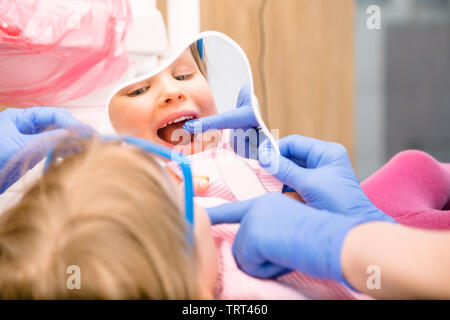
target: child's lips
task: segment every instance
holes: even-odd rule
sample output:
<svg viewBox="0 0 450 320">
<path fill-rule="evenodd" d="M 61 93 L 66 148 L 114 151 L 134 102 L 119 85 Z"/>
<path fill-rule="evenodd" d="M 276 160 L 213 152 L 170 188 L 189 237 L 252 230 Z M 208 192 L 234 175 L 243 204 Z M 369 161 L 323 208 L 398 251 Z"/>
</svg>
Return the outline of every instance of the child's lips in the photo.
<svg viewBox="0 0 450 320">
<path fill-rule="evenodd" d="M 156 128 L 156 132 L 159 138 L 168 143 L 172 145 L 176 145 L 180 144 L 184 145 L 190 143 L 193 139 L 193 135 L 182 129 L 184 123 L 190 120 L 199 118 L 197 112 L 185 110 L 172 113 L 163 120 L 159 124 Z"/>
<path fill-rule="evenodd" d="M 179 120 L 185 118 L 190 118 L 189 120 L 195 119 L 199 118 L 199 113 L 195 110 L 181 110 L 179 111 L 171 112 L 167 111 L 169 114 L 161 121 L 155 126 L 155 129 L 158 130 L 164 127 L 168 124 L 176 120 Z"/>
<path fill-rule="evenodd" d="M 163 125 L 163 126 L 159 128 L 159 130 L 164 128 L 168 126 L 169 125 L 175 124 L 180 122 L 183 121 L 183 123 L 190 120 L 194 119 L 194 116 L 190 115 L 186 116 L 183 116 L 169 122 Z"/>
</svg>

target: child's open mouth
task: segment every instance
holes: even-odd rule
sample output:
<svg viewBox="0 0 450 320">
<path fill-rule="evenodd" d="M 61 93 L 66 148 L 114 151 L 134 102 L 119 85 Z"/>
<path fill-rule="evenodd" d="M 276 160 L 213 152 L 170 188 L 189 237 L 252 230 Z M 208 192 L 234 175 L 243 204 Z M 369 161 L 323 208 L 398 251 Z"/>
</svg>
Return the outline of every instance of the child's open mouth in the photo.
<svg viewBox="0 0 450 320">
<path fill-rule="evenodd" d="M 191 143 L 195 135 L 190 133 L 182 129 L 184 123 L 188 121 L 197 118 L 192 115 L 182 116 L 168 122 L 162 125 L 157 131 L 158 136 L 163 140 L 170 144 L 175 145 L 185 145 Z"/>
</svg>

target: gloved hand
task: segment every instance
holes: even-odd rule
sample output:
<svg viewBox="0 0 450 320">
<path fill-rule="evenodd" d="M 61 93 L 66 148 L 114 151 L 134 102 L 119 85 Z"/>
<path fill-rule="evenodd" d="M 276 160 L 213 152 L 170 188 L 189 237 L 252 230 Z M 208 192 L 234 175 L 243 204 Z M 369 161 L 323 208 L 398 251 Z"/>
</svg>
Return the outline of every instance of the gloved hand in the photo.
<svg viewBox="0 0 450 320">
<path fill-rule="evenodd" d="M 253 276 L 265 278 L 277 276 L 292 270 L 298 270 L 313 276 L 332 279 L 343 282 L 349 286 L 344 277 L 342 272 L 340 259 L 342 246 L 347 233 L 355 226 L 366 220 L 315 209 L 281 194 L 272 193 L 248 201 L 231 203 L 207 209 L 208 213 L 213 224 L 224 223 L 240 223 L 239 229 L 234 240 L 232 251 L 238 266 L 245 272 Z"/>
<path fill-rule="evenodd" d="M 354 172 L 345 147 L 337 143 L 333 143 L 296 135 L 292 135 L 281 139 L 279 145 L 281 156 L 275 153 L 265 141 L 259 148 L 259 161 L 263 168 L 270 167 L 271 173 L 278 179 L 301 195 L 307 204 L 318 209 L 341 213 L 350 216 L 359 217 L 366 220 L 372 219 L 394 221 L 391 217 L 376 208 L 363 192 Z M 269 165 L 278 161 L 276 171 Z"/>
<path fill-rule="evenodd" d="M 67 131 L 60 128 L 77 127 L 86 127 L 92 130 L 81 122 L 72 117 L 68 111 L 63 109 L 52 107 L 35 107 L 24 109 L 7 109 L 0 114 L 0 194 L 20 178 L 25 171 L 32 168 L 43 158 L 59 137 L 67 134 Z M 51 129 L 51 131 L 44 132 L 45 129 Z"/>
<path fill-rule="evenodd" d="M 199 133 L 215 129 L 219 130 L 224 129 L 242 129 L 240 130 L 233 130 L 230 139 L 235 151 L 239 154 L 247 158 L 252 157 L 256 158 L 256 151 L 254 156 L 250 156 L 250 150 L 249 146 L 259 146 L 259 131 L 257 128 L 259 125 L 254 114 L 251 103 L 250 86 L 251 85 L 247 84 L 240 89 L 237 102 L 235 109 L 215 115 L 188 121 L 183 125 L 183 129 L 191 133 Z M 244 132 L 253 127 L 255 134 L 247 134 Z"/>
<path fill-rule="evenodd" d="M 213 129 L 221 130 L 222 129 L 236 129 L 240 128 L 245 129 L 258 126 L 258 124 L 252 109 L 250 93 L 250 85 L 246 83 L 240 90 L 237 102 L 237 108 L 232 110 L 215 115 L 197 119 L 188 121 L 183 125 L 183 129 L 193 134 L 195 130 L 202 130 L 199 132 L 202 132 Z"/>
</svg>

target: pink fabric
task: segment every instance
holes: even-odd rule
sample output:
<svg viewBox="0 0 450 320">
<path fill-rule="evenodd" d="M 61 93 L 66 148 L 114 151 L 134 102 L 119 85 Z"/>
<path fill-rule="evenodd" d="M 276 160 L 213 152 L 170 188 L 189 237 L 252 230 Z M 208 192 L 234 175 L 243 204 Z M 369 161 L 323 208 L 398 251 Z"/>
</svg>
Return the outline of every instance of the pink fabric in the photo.
<svg viewBox="0 0 450 320">
<path fill-rule="evenodd" d="M 243 159 L 249 167 L 251 167 L 261 182 L 269 193 L 278 192 L 282 191 L 282 184 L 275 178 L 264 170 L 260 165 L 257 160 L 247 159 Z M 206 192 L 202 193 L 200 197 L 214 197 L 229 201 L 237 201 L 237 200 L 228 187 L 221 178 L 216 175 L 213 180 L 210 175 L 210 182 L 209 187 Z M 200 170 L 206 166 L 207 161 L 215 159 L 217 154 L 224 149 L 219 148 L 215 148 L 210 150 L 190 156 L 189 158 L 191 162 L 191 168 L 194 175 L 205 172 L 205 171 Z M 215 164 L 211 161 L 210 164 Z"/>
<path fill-rule="evenodd" d="M 415 150 L 410 150 L 399 153 L 395 156 L 383 167 L 362 183 L 362 188 L 371 201 L 380 209 L 394 218 L 400 223 L 405 225 L 429 229 L 450 229 L 450 164 L 441 163 L 426 153 Z"/>
<path fill-rule="evenodd" d="M 188 156 L 186 157 L 190 160 L 192 175 L 206 175 L 210 178 L 208 190 L 200 195 L 201 198 L 219 198 L 228 201 L 237 201 L 237 200 L 231 191 L 221 178 L 220 175 L 214 173 L 214 161 L 218 153 L 222 152 L 224 150 L 232 150 L 232 146 L 230 145 L 229 130 L 223 130 L 218 146 L 205 151 Z M 281 192 L 283 184 L 263 169 L 257 160 L 240 158 L 246 162 L 248 166 L 252 168 L 268 193 Z M 176 162 L 170 162 L 166 166 L 175 173 L 181 179 L 184 177 L 179 167 Z"/>
<path fill-rule="evenodd" d="M 245 299 L 286 299 L 290 300 L 299 299 L 371 299 L 369 296 L 357 293 L 351 290 L 342 284 L 332 280 L 320 279 L 312 277 L 297 271 L 284 275 L 275 279 L 261 279 L 249 276 L 239 269 L 232 254 L 232 243 L 239 226 L 238 224 L 228 225 L 222 224 L 211 227 L 218 248 L 219 256 L 219 265 L 218 280 L 216 283 L 215 298 L 224 300 Z"/>
</svg>

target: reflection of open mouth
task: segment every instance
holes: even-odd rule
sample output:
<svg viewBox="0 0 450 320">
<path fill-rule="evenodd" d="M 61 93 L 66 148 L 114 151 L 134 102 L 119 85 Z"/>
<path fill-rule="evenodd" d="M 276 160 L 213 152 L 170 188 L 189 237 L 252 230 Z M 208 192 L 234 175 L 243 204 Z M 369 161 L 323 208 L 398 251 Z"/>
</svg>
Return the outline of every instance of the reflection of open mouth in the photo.
<svg viewBox="0 0 450 320">
<path fill-rule="evenodd" d="M 162 124 L 157 131 L 158 136 L 163 140 L 168 143 L 172 145 L 185 145 L 191 143 L 195 135 L 190 133 L 182 129 L 184 123 L 190 120 L 198 118 L 193 114 L 188 114 L 186 115 L 174 115 L 175 118 L 169 119 Z"/>
</svg>

